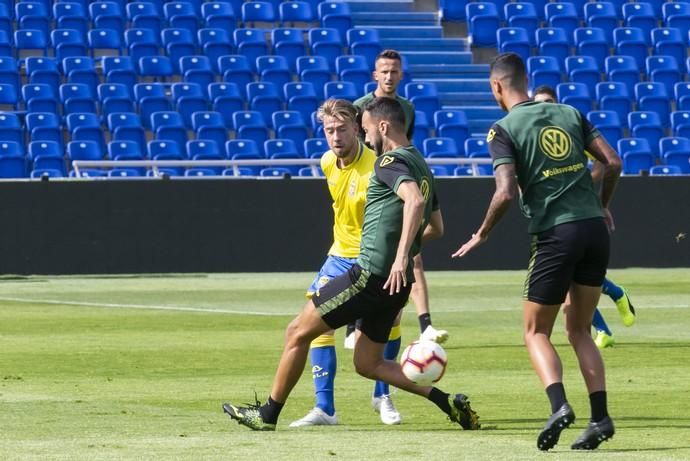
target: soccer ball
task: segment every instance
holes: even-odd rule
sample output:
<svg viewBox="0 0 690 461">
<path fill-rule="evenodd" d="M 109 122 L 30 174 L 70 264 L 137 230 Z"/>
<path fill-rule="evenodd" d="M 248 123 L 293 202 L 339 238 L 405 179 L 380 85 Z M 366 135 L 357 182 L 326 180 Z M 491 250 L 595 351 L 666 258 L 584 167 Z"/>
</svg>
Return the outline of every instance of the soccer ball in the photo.
<svg viewBox="0 0 690 461">
<path fill-rule="evenodd" d="M 433 341 L 422 340 L 411 343 L 403 352 L 401 356 L 400 362 L 403 372 L 408 379 L 419 385 L 427 386 L 437 382 L 441 379 L 445 371 L 447 363 L 447 354 L 441 346 Z"/>
</svg>

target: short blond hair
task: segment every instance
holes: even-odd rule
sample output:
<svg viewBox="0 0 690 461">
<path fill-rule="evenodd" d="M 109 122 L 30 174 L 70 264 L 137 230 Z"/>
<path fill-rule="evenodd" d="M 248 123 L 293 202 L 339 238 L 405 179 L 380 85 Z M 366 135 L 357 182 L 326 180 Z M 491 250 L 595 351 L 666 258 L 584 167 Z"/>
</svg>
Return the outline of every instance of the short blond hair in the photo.
<svg viewBox="0 0 690 461">
<path fill-rule="evenodd" d="M 357 108 L 349 101 L 342 99 L 327 99 L 319 108 L 317 114 L 319 121 L 323 122 L 325 117 L 331 117 L 343 122 L 357 123 Z"/>
</svg>

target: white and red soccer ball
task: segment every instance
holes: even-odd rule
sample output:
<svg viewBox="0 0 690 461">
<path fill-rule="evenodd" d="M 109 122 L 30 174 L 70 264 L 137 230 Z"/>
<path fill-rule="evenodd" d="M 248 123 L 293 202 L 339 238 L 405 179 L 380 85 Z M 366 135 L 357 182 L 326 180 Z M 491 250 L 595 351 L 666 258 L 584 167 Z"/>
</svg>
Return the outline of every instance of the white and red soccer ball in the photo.
<svg viewBox="0 0 690 461">
<path fill-rule="evenodd" d="M 402 370 L 406 377 L 417 384 L 427 386 L 437 382 L 443 377 L 447 364 L 447 354 L 441 346 L 433 341 L 422 340 L 411 343 L 403 352 L 400 359 Z"/>
</svg>

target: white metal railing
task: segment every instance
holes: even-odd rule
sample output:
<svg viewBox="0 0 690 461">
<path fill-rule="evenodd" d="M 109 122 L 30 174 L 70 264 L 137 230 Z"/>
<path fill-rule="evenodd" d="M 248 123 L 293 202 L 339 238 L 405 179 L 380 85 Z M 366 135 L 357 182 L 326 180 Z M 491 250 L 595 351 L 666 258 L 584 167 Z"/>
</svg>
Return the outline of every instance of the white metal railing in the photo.
<svg viewBox="0 0 690 461">
<path fill-rule="evenodd" d="M 200 167 L 219 167 L 232 168 L 236 177 L 240 175 L 239 167 L 248 166 L 274 167 L 302 165 L 311 167 L 313 176 L 318 176 L 319 159 L 262 159 L 260 160 L 119 160 L 115 161 L 109 160 L 74 160 L 72 164 L 75 176 L 79 178 L 85 178 L 89 176 L 82 176 L 82 170 L 90 168 L 150 168 L 156 176 L 163 176 L 159 168 Z M 468 165 L 472 167 L 473 175 L 478 175 L 477 165 L 492 164 L 491 158 L 426 158 L 428 165 Z"/>
</svg>

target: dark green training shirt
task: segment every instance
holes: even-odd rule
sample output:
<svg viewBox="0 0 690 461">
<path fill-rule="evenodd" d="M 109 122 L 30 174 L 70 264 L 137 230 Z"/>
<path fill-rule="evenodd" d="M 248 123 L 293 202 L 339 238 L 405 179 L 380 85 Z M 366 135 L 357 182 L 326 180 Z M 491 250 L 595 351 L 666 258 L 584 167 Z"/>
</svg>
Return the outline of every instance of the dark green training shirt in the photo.
<svg viewBox="0 0 690 461">
<path fill-rule="evenodd" d="M 521 207 L 524 215 L 530 219 L 529 233 L 538 233 L 563 223 L 603 216 L 600 198 L 593 185 L 584 148 L 600 133 L 577 110 L 570 106 L 561 104 L 533 102 L 525 102 L 514 106 L 506 116 L 494 124 L 487 137 L 494 168 L 506 163 L 514 163 L 521 192 Z"/>
<path fill-rule="evenodd" d="M 396 99 L 401 105 L 405 114 L 405 123 L 406 121 L 405 129 L 407 137 L 411 141 L 414 129 L 415 113 L 415 107 L 413 103 L 407 99 L 399 95 L 396 95 Z M 358 99 L 353 103 L 360 113 L 360 127 L 361 125 L 361 114 L 362 110 L 366 104 L 376 98 L 373 91 Z"/>
<path fill-rule="evenodd" d="M 430 219 L 431 213 L 439 207 L 436 197 L 433 176 L 421 154 L 413 145 L 395 149 L 382 155 L 376 160 L 374 171 L 369 183 L 359 255 L 357 263 L 365 270 L 382 277 L 388 277 L 397 252 L 402 230 L 403 208 L 404 202 L 396 193 L 401 183 L 408 181 L 416 182 L 426 202 L 422 222 L 410 250 L 407 279 L 413 281 L 412 258 L 419 253 L 421 246 L 421 237 Z"/>
</svg>

